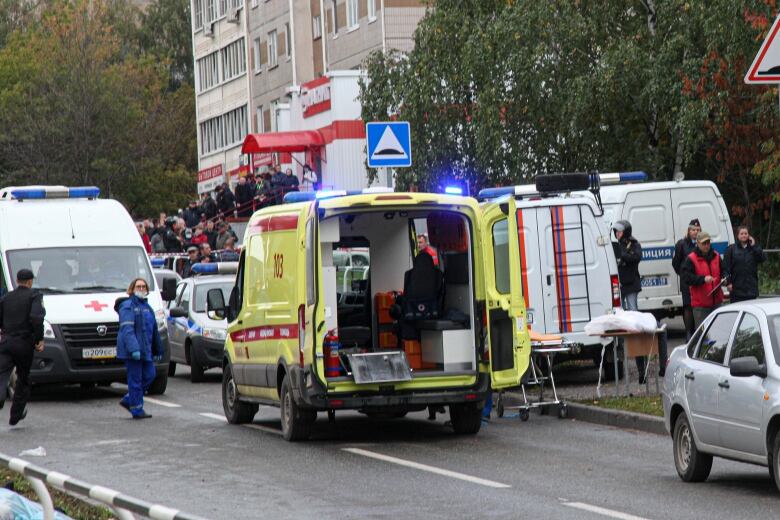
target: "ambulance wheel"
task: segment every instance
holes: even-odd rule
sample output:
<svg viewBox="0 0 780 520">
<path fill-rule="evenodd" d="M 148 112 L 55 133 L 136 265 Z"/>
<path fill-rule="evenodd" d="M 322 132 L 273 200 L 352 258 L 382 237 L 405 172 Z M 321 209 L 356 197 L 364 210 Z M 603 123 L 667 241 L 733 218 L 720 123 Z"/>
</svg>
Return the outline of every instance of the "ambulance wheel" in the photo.
<svg viewBox="0 0 780 520">
<path fill-rule="evenodd" d="M 223 409 L 226 418 L 230 424 L 242 424 L 251 422 L 258 411 L 259 405 L 240 401 L 237 387 L 233 378 L 230 366 L 226 366 L 223 371 L 222 394 Z"/>
<path fill-rule="evenodd" d="M 456 434 L 471 435 L 478 433 L 481 427 L 482 421 L 482 409 L 478 407 L 475 403 L 463 403 L 465 404 L 450 405 L 450 416 L 452 427 Z"/>
<path fill-rule="evenodd" d="M 168 373 L 162 373 L 157 376 L 150 386 L 147 392 L 150 395 L 161 395 L 165 393 L 167 387 L 168 377 Z"/>
<path fill-rule="evenodd" d="M 168 375 L 169 377 L 173 377 L 175 376 L 176 368 L 176 363 L 172 361 L 169 362 L 168 371 Z"/>
<path fill-rule="evenodd" d="M 310 437 L 312 426 L 316 419 L 316 411 L 301 409 L 295 402 L 292 392 L 289 376 L 285 375 L 282 384 L 280 396 L 280 408 L 283 437 L 288 441 L 297 441 L 306 440 Z"/>
</svg>

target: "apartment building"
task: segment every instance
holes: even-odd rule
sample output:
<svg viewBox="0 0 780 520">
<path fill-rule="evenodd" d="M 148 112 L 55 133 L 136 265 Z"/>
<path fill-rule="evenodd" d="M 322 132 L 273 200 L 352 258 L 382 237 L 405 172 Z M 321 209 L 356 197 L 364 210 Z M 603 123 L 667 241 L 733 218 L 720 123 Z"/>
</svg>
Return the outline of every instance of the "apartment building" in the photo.
<svg viewBox="0 0 780 520">
<path fill-rule="evenodd" d="M 216 180 L 235 178 L 251 169 L 239 153 L 245 134 L 303 130 L 322 130 L 327 140 L 341 139 L 362 140 L 359 102 L 355 94 L 361 63 L 372 51 L 392 49 L 408 51 L 413 47 L 413 32 L 427 9 L 421 0 L 192 0 L 198 113 L 199 165 L 199 191 L 210 189 Z M 363 168 L 362 157 L 355 158 L 356 165 L 347 166 L 332 161 L 322 165 L 326 150 L 300 157 L 268 153 L 254 154 L 252 169 L 262 168 L 273 163 L 289 165 L 299 172 L 302 161 L 313 161 L 323 169 L 323 173 Z M 339 96 L 339 102 L 331 103 L 331 88 L 343 88 L 350 96 Z M 332 177 L 332 185 L 339 185 L 339 179 Z"/>
</svg>

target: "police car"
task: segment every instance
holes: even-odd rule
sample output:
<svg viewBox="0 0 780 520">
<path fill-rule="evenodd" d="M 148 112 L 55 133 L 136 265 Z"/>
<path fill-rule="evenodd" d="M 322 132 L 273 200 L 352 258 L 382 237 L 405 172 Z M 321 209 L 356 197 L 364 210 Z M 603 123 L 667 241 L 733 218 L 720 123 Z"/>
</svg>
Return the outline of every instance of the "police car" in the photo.
<svg viewBox="0 0 780 520">
<path fill-rule="evenodd" d="M 195 275 L 180 281 L 176 288 L 175 299 L 169 302 L 167 326 L 171 356 L 168 374 L 174 376 L 177 363 L 191 366 L 191 382 L 201 382 L 204 378 L 204 371 L 210 368 L 222 366 L 227 324 L 225 319 L 216 319 L 207 312 L 207 294 L 209 290 L 216 289 L 221 290 L 226 300 L 235 282 L 236 262 L 194 264 L 192 268 Z"/>
</svg>

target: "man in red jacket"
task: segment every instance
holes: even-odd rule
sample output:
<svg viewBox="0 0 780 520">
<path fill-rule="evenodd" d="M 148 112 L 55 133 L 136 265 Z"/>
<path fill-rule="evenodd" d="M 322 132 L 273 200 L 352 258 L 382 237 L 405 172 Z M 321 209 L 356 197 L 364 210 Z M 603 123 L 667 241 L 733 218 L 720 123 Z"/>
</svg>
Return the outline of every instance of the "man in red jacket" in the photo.
<svg viewBox="0 0 780 520">
<path fill-rule="evenodd" d="M 688 255 L 683 264 L 681 269 L 684 281 L 690 288 L 691 304 L 693 311 L 696 328 L 700 325 L 713 310 L 720 306 L 723 300 L 721 259 L 719 254 L 712 250 L 710 234 L 701 231 L 698 236 L 696 249 Z"/>
<path fill-rule="evenodd" d="M 142 239 L 144 247 L 148 255 L 152 253 L 151 241 L 148 235 L 147 235 L 145 227 L 143 223 L 138 223 L 137 226 L 138 231 Z"/>
</svg>

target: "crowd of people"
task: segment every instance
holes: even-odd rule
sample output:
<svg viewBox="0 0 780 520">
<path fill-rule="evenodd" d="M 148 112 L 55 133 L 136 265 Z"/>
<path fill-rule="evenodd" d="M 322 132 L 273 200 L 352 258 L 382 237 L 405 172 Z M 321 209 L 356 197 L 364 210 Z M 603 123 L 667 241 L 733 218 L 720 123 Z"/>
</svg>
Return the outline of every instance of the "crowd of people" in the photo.
<svg viewBox="0 0 780 520">
<path fill-rule="evenodd" d="M 699 219 L 694 218 L 689 223 L 686 235 L 676 243 L 672 264 L 680 279 L 683 307 L 683 319 L 688 340 L 694 333 L 696 328 L 717 308 L 724 302 L 725 296 L 723 289 L 727 289 L 731 303 L 759 298 L 758 266 L 767 259 L 766 253 L 751 235 L 747 226 L 739 226 L 736 231 L 736 242 L 728 246 L 723 256 L 713 249 L 711 235 L 702 229 Z M 625 220 L 614 223 L 613 230 L 616 240 L 615 248 L 624 310 L 638 310 L 638 294 L 642 290 L 638 264 L 642 261 L 641 244 L 632 234 L 631 224 Z M 666 352 L 664 336 L 659 343 L 659 353 L 662 359 L 659 375 L 663 376 Z M 641 382 L 644 382 L 645 358 L 636 357 Z"/>
</svg>

